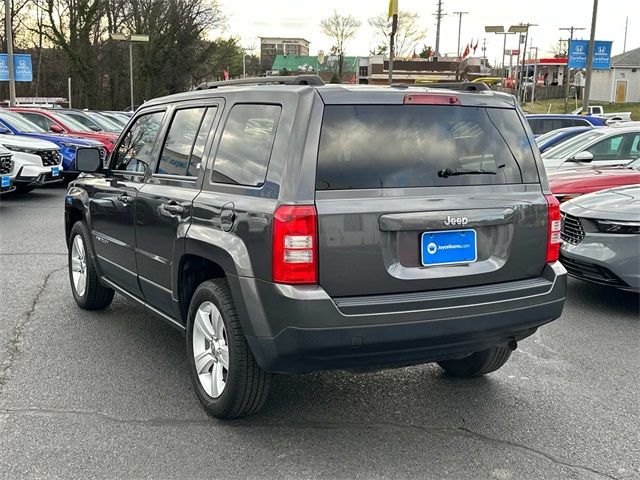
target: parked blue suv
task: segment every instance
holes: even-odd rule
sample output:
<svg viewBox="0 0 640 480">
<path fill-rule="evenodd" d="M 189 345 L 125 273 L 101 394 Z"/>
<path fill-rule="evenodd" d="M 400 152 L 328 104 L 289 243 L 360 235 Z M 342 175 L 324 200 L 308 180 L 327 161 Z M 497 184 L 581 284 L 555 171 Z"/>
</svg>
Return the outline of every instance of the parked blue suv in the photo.
<svg viewBox="0 0 640 480">
<path fill-rule="evenodd" d="M 92 140 L 83 139 L 63 134 L 56 134 L 48 132 L 39 126 L 27 119 L 17 113 L 6 110 L 0 110 L 0 134 L 10 134 L 31 137 L 49 141 L 54 143 L 60 147 L 63 158 L 62 163 L 65 178 L 72 179 L 76 178 L 78 174 L 75 162 L 78 149 L 87 148 L 94 148 L 99 150 L 100 158 L 104 161 L 106 157 L 106 152 L 103 145 L 99 142 Z M 0 138 L 0 144 L 2 144 L 1 137 Z"/>
</svg>

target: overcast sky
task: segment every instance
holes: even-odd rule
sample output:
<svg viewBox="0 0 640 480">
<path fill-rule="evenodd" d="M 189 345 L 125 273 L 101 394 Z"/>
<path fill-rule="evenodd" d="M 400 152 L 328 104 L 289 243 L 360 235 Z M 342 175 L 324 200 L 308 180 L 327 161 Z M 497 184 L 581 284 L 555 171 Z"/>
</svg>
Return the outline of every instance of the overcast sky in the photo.
<svg viewBox="0 0 640 480">
<path fill-rule="evenodd" d="M 462 18 L 462 45 L 472 38 L 481 40 L 476 55 L 481 55 L 482 38 L 486 38 L 487 56 L 491 62 L 501 62 L 502 36 L 484 32 L 484 25 L 512 25 L 520 22 L 538 24 L 530 30 L 530 45 L 539 48 L 539 56 L 548 55 L 561 37 L 566 38 L 568 33 L 557 29 L 573 26 L 586 28 L 577 32 L 575 37 L 588 39 L 592 10 L 592 0 L 533 0 L 529 1 L 509 0 L 443 0 L 443 11 L 448 14 L 442 19 L 440 49 L 442 54 L 454 54 L 457 46 L 458 18 L 453 11 L 469 11 Z M 311 42 L 311 55 L 322 49 L 327 53 L 331 46 L 331 40 L 320 33 L 319 21 L 331 14 L 334 9 L 343 14 L 350 14 L 361 21 L 362 25 L 355 38 L 348 46 L 348 54 L 365 56 L 376 44 L 366 18 L 386 12 L 389 0 L 220 0 L 228 21 L 227 34 L 240 36 L 244 47 L 259 46 L 258 36 L 280 36 L 303 37 Z M 613 54 L 623 53 L 625 18 L 629 16 L 627 50 L 640 47 L 640 2 L 636 0 L 600 0 L 597 23 L 596 40 L 613 40 Z M 426 44 L 435 46 L 436 24 L 433 14 L 436 10 L 437 0 L 399 0 L 400 9 L 418 13 L 427 32 Z M 517 48 L 517 35 L 507 36 L 507 48 Z"/>
</svg>

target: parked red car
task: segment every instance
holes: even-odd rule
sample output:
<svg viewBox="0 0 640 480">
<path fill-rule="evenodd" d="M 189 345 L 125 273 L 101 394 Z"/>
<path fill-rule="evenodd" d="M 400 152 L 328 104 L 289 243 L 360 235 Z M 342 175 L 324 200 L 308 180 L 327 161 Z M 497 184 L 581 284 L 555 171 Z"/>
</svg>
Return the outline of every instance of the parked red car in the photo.
<svg viewBox="0 0 640 480">
<path fill-rule="evenodd" d="M 102 143 L 105 147 L 107 154 L 111 152 L 118 137 L 116 133 L 101 131 L 95 131 L 73 118 L 77 111 L 58 109 L 47 109 L 24 107 L 14 107 L 9 109 L 19 113 L 29 120 L 35 123 L 48 131 L 59 133 L 70 134 L 77 137 L 96 140 Z"/>
<path fill-rule="evenodd" d="M 624 166 L 619 166 L 592 168 L 582 168 L 567 170 L 558 170 L 548 173 L 548 177 L 552 193 L 556 196 L 561 203 L 581 195 L 615 187 L 636 184 L 640 184 L 640 159 L 636 159 Z"/>
</svg>

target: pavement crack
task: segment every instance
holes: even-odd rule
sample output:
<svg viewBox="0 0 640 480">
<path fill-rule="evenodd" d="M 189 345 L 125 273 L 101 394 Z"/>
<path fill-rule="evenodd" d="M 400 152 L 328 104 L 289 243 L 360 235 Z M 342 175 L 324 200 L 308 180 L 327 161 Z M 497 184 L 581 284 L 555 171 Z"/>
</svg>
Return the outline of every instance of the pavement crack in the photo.
<svg viewBox="0 0 640 480">
<path fill-rule="evenodd" d="M 179 418 L 142 418 L 142 419 L 118 417 L 95 411 L 40 408 L 18 408 L 14 409 L 8 408 L 0 408 L 0 415 L 32 415 L 49 416 L 53 415 L 89 417 L 96 418 L 114 423 L 131 425 L 166 426 L 182 426 L 205 425 L 211 425 L 211 419 L 205 418 L 201 419 Z"/>
<path fill-rule="evenodd" d="M 496 445 L 505 446 L 518 450 L 529 455 L 532 455 L 549 461 L 555 464 L 569 468 L 582 474 L 587 474 L 592 478 L 604 478 L 608 479 L 619 480 L 618 477 L 593 469 L 593 468 L 567 462 L 553 455 L 543 451 L 517 443 L 488 436 L 471 430 L 463 426 L 458 428 L 458 431 L 462 432 L 471 438 Z"/>
<path fill-rule="evenodd" d="M 18 357 L 22 340 L 22 334 L 24 329 L 29 323 L 35 311 L 41 297 L 48 285 L 49 280 L 52 275 L 67 268 L 66 263 L 64 266 L 58 267 L 50 271 L 45 275 L 41 285 L 32 300 L 28 310 L 18 320 L 14 327 L 12 335 L 8 343 L 8 358 L 0 364 L 0 396 L 8 378 L 10 371 Z"/>
<path fill-rule="evenodd" d="M 587 478 L 621 480 L 617 477 L 586 466 L 568 462 L 556 456 L 541 450 L 511 441 L 499 439 L 473 431 L 463 426 L 453 427 L 444 426 L 440 427 L 435 427 L 389 422 L 364 422 L 344 421 L 336 422 L 311 420 L 279 422 L 261 421 L 258 417 L 227 422 L 218 422 L 219 427 L 223 425 L 233 428 L 269 428 L 327 430 L 362 429 L 387 432 L 391 430 L 404 431 L 417 431 L 442 438 L 448 438 L 452 435 L 458 435 L 502 448 L 506 447 L 569 469 L 579 474 L 580 478 Z M 0 408 L 0 415 L 65 416 L 90 418 L 119 424 L 164 427 L 211 426 L 216 424 L 215 420 L 208 418 L 123 418 L 100 412 L 83 410 L 42 408 L 33 407 L 31 408 Z"/>
<path fill-rule="evenodd" d="M 14 252 L 8 253 L 2 252 L 4 253 L 0 253 L 0 256 L 23 256 L 27 255 L 31 256 L 35 255 L 56 256 L 65 256 L 69 255 L 67 253 L 51 252 Z"/>
</svg>

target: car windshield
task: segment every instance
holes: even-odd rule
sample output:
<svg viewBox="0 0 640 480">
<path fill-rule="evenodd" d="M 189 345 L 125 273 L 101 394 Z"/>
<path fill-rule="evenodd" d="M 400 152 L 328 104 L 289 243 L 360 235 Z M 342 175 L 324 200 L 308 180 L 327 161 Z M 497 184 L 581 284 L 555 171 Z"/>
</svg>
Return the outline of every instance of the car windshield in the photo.
<svg viewBox="0 0 640 480">
<path fill-rule="evenodd" d="M 96 124 L 103 130 L 108 131 L 119 131 L 123 128 L 117 124 L 113 121 L 98 114 L 92 112 L 88 112 L 84 115 L 86 115 Z"/>
<path fill-rule="evenodd" d="M 640 158 L 633 160 L 624 166 L 626 168 L 631 168 L 640 171 Z"/>
<path fill-rule="evenodd" d="M 595 131 L 588 131 L 558 145 L 542 154 L 543 159 L 553 159 L 558 158 L 562 159 L 567 158 L 573 154 L 576 150 L 580 150 L 585 145 L 596 139 L 605 135 L 604 133 Z"/>
<path fill-rule="evenodd" d="M 95 130 L 85 125 L 76 119 L 76 115 L 62 112 L 56 112 L 55 115 L 57 117 L 72 130 L 82 132 L 95 132 Z M 86 120 L 90 122 L 90 118 Z"/>
<path fill-rule="evenodd" d="M 0 114 L 0 119 L 1 119 L 12 127 L 17 130 L 21 133 L 47 133 L 45 130 L 36 124 L 16 113 L 6 111 L 2 111 Z"/>
<path fill-rule="evenodd" d="M 539 136 L 535 139 L 537 144 L 539 145 L 544 142 L 557 136 L 564 132 L 564 129 L 560 129 L 556 130 L 553 130 Z"/>
</svg>

